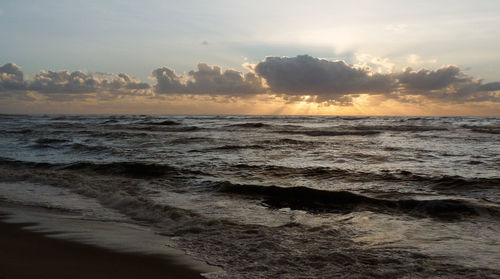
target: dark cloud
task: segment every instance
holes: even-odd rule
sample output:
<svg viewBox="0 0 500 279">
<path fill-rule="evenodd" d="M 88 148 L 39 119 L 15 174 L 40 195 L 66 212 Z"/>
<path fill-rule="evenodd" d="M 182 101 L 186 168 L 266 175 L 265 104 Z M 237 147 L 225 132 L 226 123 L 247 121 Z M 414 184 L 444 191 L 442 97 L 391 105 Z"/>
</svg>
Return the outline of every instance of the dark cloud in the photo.
<svg viewBox="0 0 500 279">
<path fill-rule="evenodd" d="M 0 67 L 0 92 L 4 91 L 21 90 L 25 88 L 25 84 L 23 76 L 23 72 L 22 72 L 20 67 L 13 63 L 8 63 Z"/>
<path fill-rule="evenodd" d="M 404 69 L 401 73 L 393 74 L 398 80 L 400 87 L 398 91 L 400 95 L 415 95 L 424 96 L 429 99 L 437 100 L 446 102 L 457 103 L 471 102 L 492 101 L 500 101 L 499 96 L 493 91 L 500 90 L 500 83 L 496 82 L 494 83 L 482 84 L 481 80 L 475 79 L 463 73 L 460 68 L 453 66 L 446 66 L 436 70 L 430 70 L 424 69 L 416 71 L 410 68 Z"/>
<path fill-rule="evenodd" d="M 74 98 L 91 96 L 105 98 L 117 97 L 121 95 L 144 94 L 152 86 L 124 73 L 117 74 L 103 73 L 94 73 L 92 74 L 79 71 L 70 72 L 66 71 L 41 71 L 29 80 L 24 80 L 24 76 L 20 67 L 12 63 L 8 63 L 0 68 L 0 92 L 4 91 L 3 96 L 10 96 L 19 97 L 26 94 L 31 91 L 47 96 L 51 99 L 56 100 L 69 100 Z"/>
<path fill-rule="evenodd" d="M 125 95 L 132 95 L 145 94 L 150 85 L 142 82 L 126 74 L 121 73 L 117 75 L 108 73 L 87 73 L 80 71 L 69 72 L 67 71 L 40 71 L 27 85 L 27 89 L 47 96 L 50 100 L 66 101 L 74 99 L 87 98 L 95 98 L 108 100 Z"/>
<path fill-rule="evenodd" d="M 431 71 L 432 70 L 422 69 L 416 72 L 411 68 L 406 68 L 400 73 L 395 75 L 404 91 L 409 92 L 417 92 L 439 90 L 447 87 L 453 84 L 467 82 L 471 80 L 471 79 L 465 76 L 457 66 L 447 66 L 437 70 Z"/>
<path fill-rule="evenodd" d="M 129 91 L 140 90 L 150 88 L 149 84 L 140 82 L 140 81 L 125 74 L 120 74 L 116 75 L 112 74 L 90 74 L 79 71 L 70 72 L 66 71 L 42 71 L 28 84 L 28 89 L 34 91 L 46 94 L 57 94 L 61 93 L 68 94 L 79 94 L 104 92 L 115 93 L 125 93 Z"/>
<path fill-rule="evenodd" d="M 255 68 L 256 74 L 265 79 L 271 91 L 278 93 L 298 95 L 310 95 L 317 96 L 325 100 L 335 100 L 340 98 L 344 95 L 366 93 L 390 93 L 397 87 L 394 78 L 390 75 L 385 75 L 371 72 L 367 69 L 357 68 L 342 61 L 330 61 L 316 58 L 306 55 L 291 57 L 268 57 L 263 61 L 257 64 Z"/>
<path fill-rule="evenodd" d="M 480 86 L 478 89 L 480 91 L 500 91 L 500 82 L 491 82 L 493 83 L 488 83 Z"/>
<path fill-rule="evenodd" d="M 186 80 L 179 76 L 172 70 L 165 67 L 154 70 L 152 74 L 157 81 L 155 88 L 157 93 L 186 94 L 221 95 L 226 95 L 241 96 L 266 92 L 262 86 L 261 79 L 251 72 L 244 74 L 238 71 L 232 70 L 227 70 L 222 72 L 221 68 L 217 66 L 210 66 L 204 63 L 200 63 L 197 70 L 190 71 L 187 75 Z"/>
<path fill-rule="evenodd" d="M 163 67 L 158 69 L 153 70 L 152 75 L 153 78 L 156 79 L 155 91 L 158 93 L 185 93 L 186 89 L 183 81 L 181 77 L 176 74 L 175 71 L 167 67 Z"/>
<path fill-rule="evenodd" d="M 436 70 L 406 68 L 402 71 L 393 73 L 376 73 L 367 67 L 357 67 L 341 61 L 330 61 L 305 55 L 293 57 L 269 57 L 252 67 L 248 73 L 232 70 L 222 70 L 220 67 L 199 63 L 197 69 L 180 76 L 168 67 L 157 68 L 151 74 L 156 83 L 152 86 L 124 73 L 117 74 L 103 73 L 88 73 L 80 71 L 42 71 L 29 80 L 25 80 L 20 67 L 10 62 L 0 68 L 0 91 L 3 97 L 14 95 L 38 96 L 32 92 L 46 96 L 52 100 L 69 100 L 77 98 L 95 98 L 107 100 L 126 95 L 139 95 L 160 96 L 165 94 L 206 95 L 218 98 L 218 96 L 239 98 L 264 93 L 278 96 L 287 102 L 314 102 L 327 104 L 344 105 L 352 104 L 353 99 L 362 94 L 373 94 L 388 99 L 396 99 L 403 102 L 418 102 L 422 99 L 438 102 L 457 103 L 491 101 L 500 103 L 500 82 L 485 83 L 465 74 L 457 66 L 446 66 Z"/>
<path fill-rule="evenodd" d="M 462 102 L 500 101 L 500 97 L 494 91 L 500 90 L 500 82 L 484 84 L 480 81 L 465 74 L 456 66 L 446 66 L 436 70 L 423 69 L 416 71 L 410 68 L 406 68 L 401 72 L 382 74 L 372 72 L 369 68 L 359 68 L 341 61 L 329 61 L 312 57 L 307 55 L 294 57 L 269 57 L 255 66 L 255 73 L 265 80 L 271 92 L 279 93 L 287 95 L 308 95 L 312 97 L 307 100 L 317 102 L 325 102 L 342 105 L 349 105 L 354 97 L 358 94 L 373 94 L 403 101 L 412 101 L 411 96 L 419 96 L 438 101 L 464 103 Z"/>
</svg>

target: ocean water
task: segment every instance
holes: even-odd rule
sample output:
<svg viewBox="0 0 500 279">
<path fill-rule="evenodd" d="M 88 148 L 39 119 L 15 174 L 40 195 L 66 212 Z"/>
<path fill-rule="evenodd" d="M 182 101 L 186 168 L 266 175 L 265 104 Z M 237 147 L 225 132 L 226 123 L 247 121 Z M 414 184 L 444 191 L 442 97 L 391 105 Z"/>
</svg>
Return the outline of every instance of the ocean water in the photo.
<svg viewBox="0 0 500 279">
<path fill-rule="evenodd" d="M 500 117 L 337 117 L 315 116 L 58 116 L 0 115 L 0 204 L 55 211 L 82 220 L 135 225 L 149 228 L 171 245 L 224 271 L 205 275 L 210 278 L 435 278 L 500 278 Z"/>
</svg>

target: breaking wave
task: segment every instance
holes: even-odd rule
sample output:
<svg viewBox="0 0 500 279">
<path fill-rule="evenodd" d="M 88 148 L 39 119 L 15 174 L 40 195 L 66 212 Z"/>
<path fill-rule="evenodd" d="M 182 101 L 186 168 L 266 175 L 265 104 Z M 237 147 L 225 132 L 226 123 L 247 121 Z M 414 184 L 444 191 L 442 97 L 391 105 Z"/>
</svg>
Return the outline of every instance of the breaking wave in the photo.
<svg viewBox="0 0 500 279">
<path fill-rule="evenodd" d="M 340 179 L 344 179 L 353 182 L 367 182 L 380 181 L 403 182 L 414 182 L 440 190 L 450 190 L 483 188 L 500 188 L 500 177 L 478 178 L 467 178 L 459 176 L 441 175 L 443 176 L 427 176 L 416 174 L 406 170 L 390 171 L 383 171 L 379 173 L 363 172 L 337 168 L 319 167 L 313 167 L 297 168 L 280 166 L 266 165 L 259 165 L 237 164 L 230 167 L 235 171 L 245 170 L 251 173 L 257 173 L 271 177 L 289 178 L 306 177 L 317 179 L 329 179 L 333 178 Z"/>
<path fill-rule="evenodd" d="M 463 200 L 447 199 L 423 200 L 408 199 L 394 200 L 373 198 L 346 191 L 329 191 L 313 189 L 305 187 L 292 187 L 286 188 L 274 186 L 245 185 L 235 184 L 227 182 L 221 182 L 217 184 L 218 192 L 250 197 L 263 198 L 263 203 L 273 208 L 288 208 L 296 210 L 303 210 L 315 213 L 329 212 L 338 213 L 349 213 L 353 211 L 364 210 L 368 210 L 378 212 L 391 212 L 396 211 L 416 217 L 430 217 L 449 220 L 457 220 L 467 216 L 478 216 L 484 214 L 500 217 L 500 211 L 496 208 L 477 205 L 471 203 Z"/>
</svg>

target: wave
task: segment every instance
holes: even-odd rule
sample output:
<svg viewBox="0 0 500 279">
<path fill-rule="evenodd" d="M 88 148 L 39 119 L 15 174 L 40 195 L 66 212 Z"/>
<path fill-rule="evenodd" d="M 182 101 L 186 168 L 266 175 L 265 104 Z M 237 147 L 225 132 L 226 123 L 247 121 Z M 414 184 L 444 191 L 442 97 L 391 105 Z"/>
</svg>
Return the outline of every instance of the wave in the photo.
<svg viewBox="0 0 500 279">
<path fill-rule="evenodd" d="M 262 145 L 222 145 L 224 146 L 220 146 L 211 148 L 204 149 L 204 151 L 213 151 L 228 150 L 232 150 L 251 149 L 263 149 L 266 147 Z"/>
<path fill-rule="evenodd" d="M 369 130 L 363 131 L 341 130 L 337 131 L 327 130 L 285 130 L 281 131 L 277 131 L 277 133 L 284 134 L 299 134 L 316 137 L 317 136 L 350 136 L 348 135 L 355 136 L 364 136 L 375 135 L 380 133 L 380 131 L 375 131 Z"/>
<path fill-rule="evenodd" d="M 32 129 L 26 128 L 25 129 L 15 130 L 10 130 L 6 131 L 7 133 L 16 134 L 28 134 L 36 132 L 38 132 Z"/>
<path fill-rule="evenodd" d="M 353 173 L 347 170 L 337 169 L 333 169 L 326 167 L 315 167 L 297 168 L 281 166 L 269 165 L 256 165 L 240 164 L 236 164 L 231 167 L 238 170 L 248 170 L 252 172 L 260 172 L 265 174 L 265 175 L 284 178 L 289 177 L 296 177 L 300 176 L 307 177 L 313 177 L 318 179 L 325 178 L 342 177 L 346 177 L 352 175 Z"/>
<path fill-rule="evenodd" d="M 150 123 L 146 125 L 136 123 L 134 124 L 119 124 L 105 125 L 107 131 L 140 131 L 163 132 L 187 132 L 200 130 L 204 129 L 196 126 L 183 126 L 179 123 L 175 124 L 160 124 L 163 122 L 155 122 L 158 124 L 152 124 L 153 122 L 142 122 L 145 123 Z"/>
<path fill-rule="evenodd" d="M 363 120 L 370 119 L 370 117 L 338 117 L 338 119 L 349 121 Z"/>
<path fill-rule="evenodd" d="M 178 174 L 178 169 L 167 165 L 163 165 L 147 163 L 135 162 L 117 162 L 101 164 L 97 164 L 88 162 L 80 162 L 76 163 L 62 166 L 61 169 L 70 170 L 74 170 L 91 171 L 96 172 L 101 174 L 112 175 L 120 175 L 139 178 L 143 178 L 158 177 L 169 175 L 174 175 Z"/>
<path fill-rule="evenodd" d="M 424 181 L 429 183 L 429 185 L 436 189 L 443 190 L 450 190 L 469 189 L 473 190 L 475 188 L 500 188 L 500 178 L 466 178 L 458 176 L 447 176 L 447 175 L 439 177 L 424 177 L 416 175 L 412 175 L 411 177 L 416 180 Z"/>
<path fill-rule="evenodd" d="M 319 180 L 324 179 L 344 179 L 353 182 L 371 182 L 376 181 L 406 183 L 411 182 L 420 184 L 437 190 L 450 191 L 456 190 L 500 188 L 500 178 L 493 177 L 489 178 L 467 178 L 459 176 L 441 175 L 443 176 L 427 176 L 416 174 L 406 170 L 390 171 L 386 170 L 379 173 L 355 171 L 346 169 L 323 167 L 314 167 L 298 168 L 282 166 L 268 165 L 259 165 L 237 164 L 229 167 L 236 171 L 246 170 L 254 174 L 257 172 L 265 176 L 273 177 L 286 178 L 306 177 Z"/>
<path fill-rule="evenodd" d="M 500 128 L 472 128 L 471 131 L 478 133 L 496 134 L 500 134 Z"/>
<path fill-rule="evenodd" d="M 304 187 L 294 187 L 286 188 L 274 186 L 245 185 L 235 184 L 228 182 L 221 182 L 217 184 L 217 191 L 221 193 L 232 194 L 263 199 L 263 203 L 272 208 L 288 208 L 296 210 L 303 210 L 314 213 L 332 212 L 333 213 L 348 213 L 361 210 L 367 210 L 384 213 L 399 212 L 407 214 L 416 217 L 430 217 L 440 219 L 453 220 L 457 220 L 467 216 L 477 216 L 485 214 L 500 217 L 500 212 L 498 208 L 477 205 L 463 200 L 447 199 L 423 200 L 408 199 L 394 200 L 373 198 L 346 191 L 330 191 L 320 190 Z"/>
<path fill-rule="evenodd" d="M 243 123 L 228 125 L 224 127 L 228 128 L 263 128 L 270 127 L 271 125 L 259 122 L 249 122 L 247 123 Z"/>
<path fill-rule="evenodd" d="M 468 129 L 473 132 L 479 133 L 494 134 L 500 134 L 500 126 L 496 125 L 462 125 L 459 127 L 463 128 Z"/>
<path fill-rule="evenodd" d="M 77 133 L 89 136 L 95 138 L 102 138 L 100 137 L 111 139 L 125 139 L 133 137 L 145 137 L 149 136 L 148 133 L 139 131 L 104 131 L 86 130 L 82 130 Z"/>
<path fill-rule="evenodd" d="M 71 148 L 76 151 L 85 152 L 103 152 L 112 151 L 112 148 L 104 146 L 92 146 L 84 144 L 79 143 L 75 143 L 71 145 Z"/>
<path fill-rule="evenodd" d="M 127 127 L 124 129 L 135 130 L 143 131 L 162 132 L 189 132 L 201 130 L 203 129 L 195 126 L 171 127 L 168 126 L 176 126 L 174 125 L 166 125 L 162 126 L 160 123 L 159 125 L 141 126 L 142 127 L 132 126 Z M 163 127 L 166 126 L 168 127 Z"/>
<path fill-rule="evenodd" d="M 53 144 L 69 142 L 70 141 L 69 139 L 51 138 L 40 138 L 36 140 L 35 143 L 40 144 Z"/>
<path fill-rule="evenodd" d="M 146 121 L 136 123 L 138 124 L 149 125 L 153 125 L 170 126 L 179 125 L 181 124 L 175 121 L 169 120 L 165 120 L 160 122 L 156 122 Z"/>
<path fill-rule="evenodd" d="M 63 170 L 69 170 L 96 173 L 106 175 L 117 175 L 136 178 L 151 178 L 167 176 L 175 176 L 180 174 L 180 170 L 172 166 L 141 162 L 121 162 L 103 163 L 81 162 L 66 164 L 45 163 L 20 161 L 2 158 L 0 158 L 0 165 L 3 165 L 11 167 L 21 167 L 25 168 L 27 167 L 40 169 Z"/>
<path fill-rule="evenodd" d="M 211 143 L 216 141 L 212 138 L 204 137 L 183 137 L 181 138 L 177 138 L 170 141 L 171 144 L 181 144 L 186 145 L 184 144 L 199 143 Z"/>
<path fill-rule="evenodd" d="M 359 126 L 349 127 L 356 130 L 369 131 L 388 131 L 411 132 L 415 132 L 436 131 L 442 131 L 449 130 L 445 127 L 434 126 L 430 126 L 402 125 L 371 125 L 369 126 L 361 125 Z"/>
<path fill-rule="evenodd" d="M 258 143 L 265 145 L 304 145 L 313 144 L 314 142 L 286 138 L 282 138 L 282 139 L 271 140 L 267 140 L 261 141 Z"/>
</svg>

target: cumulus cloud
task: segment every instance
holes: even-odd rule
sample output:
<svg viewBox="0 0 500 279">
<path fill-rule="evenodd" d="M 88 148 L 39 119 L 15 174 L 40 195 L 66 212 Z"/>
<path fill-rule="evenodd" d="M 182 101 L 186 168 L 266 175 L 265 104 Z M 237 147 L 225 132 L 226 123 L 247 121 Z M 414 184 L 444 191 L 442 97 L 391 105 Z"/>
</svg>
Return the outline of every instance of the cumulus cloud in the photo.
<svg viewBox="0 0 500 279">
<path fill-rule="evenodd" d="M 155 91 L 159 93 L 185 93 L 185 85 L 182 77 L 177 75 L 174 70 L 167 67 L 164 67 L 153 70 L 152 75 L 153 78 L 156 79 Z"/>
<path fill-rule="evenodd" d="M 220 67 L 216 66 L 210 66 L 204 63 L 200 63 L 197 70 L 189 71 L 186 77 L 177 75 L 174 71 L 166 67 L 156 69 L 151 73 L 157 81 L 155 88 L 157 93 L 164 94 L 178 94 L 211 95 L 227 95 L 240 96 L 256 94 L 265 92 L 265 88 L 262 85 L 261 79 L 251 72 L 244 74 L 241 72 L 233 70 L 228 70 L 222 71 Z"/>
<path fill-rule="evenodd" d="M 30 79 L 25 79 L 20 67 L 10 62 L 0 67 L 0 91 L 3 97 L 27 95 L 55 100 L 69 100 L 77 98 L 96 98 L 102 100 L 117 98 L 128 95 L 135 96 L 141 95 L 154 96 L 202 95 L 219 100 L 249 97 L 264 93 L 271 98 L 279 98 L 289 103 L 304 102 L 312 102 L 345 106 L 352 104 L 353 100 L 362 94 L 368 94 L 379 99 L 393 99 L 403 102 L 412 103 L 428 100 L 435 102 L 457 103 L 490 101 L 500 103 L 500 82 L 485 83 L 481 80 L 467 75 L 458 66 L 444 66 L 436 70 L 406 68 L 396 72 L 394 65 L 387 60 L 365 55 L 361 65 L 351 65 L 341 61 L 331 61 L 312 57 L 306 54 L 294 57 L 268 57 L 254 65 L 246 64 L 249 71 L 245 73 L 234 70 L 223 70 L 219 67 L 200 63 L 196 69 L 180 75 L 167 66 L 152 70 L 152 77 L 155 82 L 152 86 L 124 73 L 117 74 L 107 73 L 88 73 L 81 71 L 41 71 Z"/>
<path fill-rule="evenodd" d="M 25 84 L 23 74 L 20 67 L 13 63 L 8 63 L 0 67 L 0 92 L 4 91 L 21 90 L 25 88 Z"/>
<path fill-rule="evenodd" d="M 404 69 L 401 73 L 395 75 L 406 92 L 411 92 L 430 91 L 442 89 L 453 84 L 467 82 L 471 80 L 471 79 L 463 74 L 457 66 L 447 66 L 439 69 L 431 71 L 432 70 L 423 69 L 416 71 L 409 67 Z"/>
<path fill-rule="evenodd" d="M 495 91 L 500 90 L 500 83 L 495 82 L 491 83 L 483 84 L 480 79 L 476 79 L 463 73 L 460 68 L 453 66 L 445 66 L 435 70 L 431 70 L 423 69 L 416 71 L 411 68 L 406 68 L 400 73 L 394 74 L 397 79 L 400 86 L 399 91 L 399 96 L 404 95 L 415 95 L 424 96 L 429 99 L 438 100 L 446 102 L 455 102 L 459 103 L 470 102 L 493 101 L 496 102 L 500 101 L 500 96 Z"/>
<path fill-rule="evenodd" d="M 500 82 L 492 82 L 490 83 L 489 83 L 479 86 L 478 90 L 481 91 L 500 91 Z"/>
<path fill-rule="evenodd" d="M 361 67 L 379 73 L 389 73 L 393 72 L 396 67 L 397 66 L 393 63 L 387 58 L 378 57 L 365 53 L 356 53 L 355 57 L 357 61 L 357 67 Z"/>
<path fill-rule="evenodd" d="M 490 101 L 496 102 L 500 101 L 500 95 L 496 91 L 500 90 L 500 83 L 493 83 L 483 84 L 480 79 L 476 79 L 463 73 L 461 69 L 455 66 L 445 66 L 436 70 L 421 69 L 417 70 L 408 67 L 399 72 L 381 71 L 373 71 L 373 66 L 356 66 L 347 64 L 342 61 L 331 61 L 315 58 L 305 55 L 294 57 L 269 57 L 255 66 L 255 73 L 265 80 L 271 92 L 294 96 L 301 96 L 306 95 L 310 96 L 309 101 L 320 102 L 325 102 L 342 105 L 349 105 L 354 97 L 363 94 L 379 95 L 387 99 L 395 99 L 406 102 L 416 102 L 413 97 L 424 98 L 439 102 L 456 103 Z M 373 58 L 369 60 L 373 64 Z M 376 61 L 389 62 L 381 60 Z"/>
<path fill-rule="evenodd" d="M 28 89 L 42 93 L 49 94 L 57 94 L 61 93 L 72 94 L 79 94 L 105 92 L 116 93 L 114 92 L 122 93 L 139 90 L 148 89 L 150 86 L 126 74 L 121 73 L 117 75 L 111 74 L 104 74 L 100 73 L 94 74 L 85 73 L 81 71 L 67 72 L 69 71 L 42 71 L 28 84 Z"/>
<path fill-rule="evenodd" d="M 24 76 L 20 67 L 13 63 L 9 63 L 0 67 L 0 92 L 8 92 L 3 94 L 5 96 L 19 96 L 28 94 L 37 93 L 55 100 L 66 100 L 81 97 L 86 97 L 90 96 L 106 98 L 115 97 L 123 95 L 146 94 L 150 91 L 150 85 L 124 73 L 117 74 L 105 73 L 86 73 L 82 71 L 75 71 L 71 72 L 65 71 L 41 71 L 29 80 L 24 80 Z"/>
<path fill-rule="evenodd" d="M 261 77 L 265 79 L 271 91 L 278 93 L 297 95 L 314 95 L 319 97 L 324 100 L 333 100 L 341 98 L 345 95 L 367 93 L 367 94 L 380 93 L 390 93 L 397 87 L 394 78 L 390 75 L 374 73 L 364 68 L 357 68 L 342 61 L 330 61 L 316 58 L 306 55 L 301 55 L 292 58 L 286 57 L 269 57 L 255 66 L 255 72 Z"/>
</svg>

